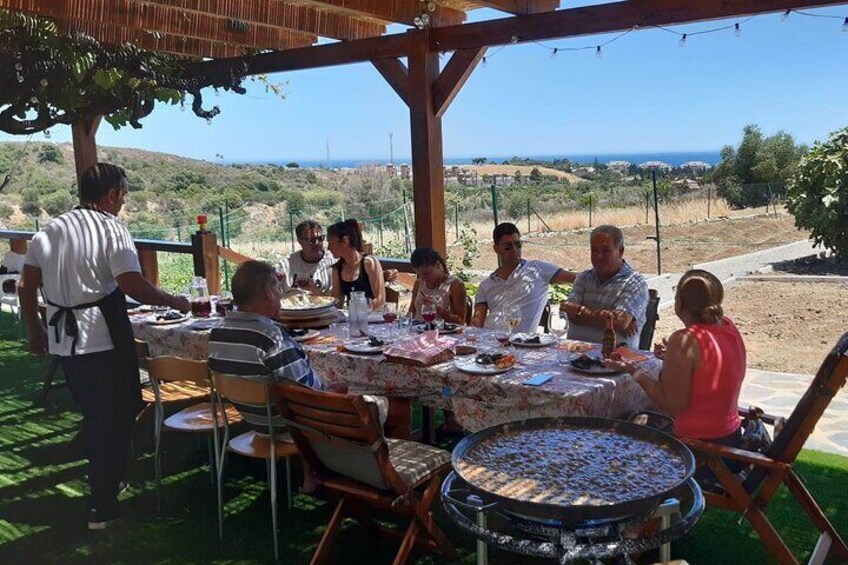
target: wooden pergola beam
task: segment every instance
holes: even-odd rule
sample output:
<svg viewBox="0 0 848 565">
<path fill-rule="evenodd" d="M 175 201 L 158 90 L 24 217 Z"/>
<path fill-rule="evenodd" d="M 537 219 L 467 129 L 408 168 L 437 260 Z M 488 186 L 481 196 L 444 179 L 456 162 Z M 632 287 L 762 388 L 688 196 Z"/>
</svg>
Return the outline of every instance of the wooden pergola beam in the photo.
<svg viewBox="0 0 848 565">
<path fill-rule="evenodd" d="M 0 7 L 29 12 L 67 22 L 75 21 L 155 32 L 195 39 L 239 45 L 255 49 L 285 49 L 293 45 L 310 45 L 317 40 L 317 36 L 289 29 L 264 25 L 253 24 L 245 31 L 231 29 L 227 19 L 198 12 L 186 12 L 166 5 L 130 0 L 67 0 L 63 2 L 34 2 L 30 0 L 0 0 Z"/>
<path fill-rule="evenodd" d="M 487 51 L 487 47 L 459 50 L 454 53 L 437 78 L 433 86 L 433 99 L 435 115 L 441 118 L 447 110 L 449 106 Z"/>
<path fill-rule="evenodd" d="M 378 59 L 372 60 L 373 64 L 383 77 L 395 91 L 406 105 L 409 106 L 409 92 L 410 88 L 409 73 L 407 68 L 399 59 Z"/>
<path fill-rule="evenodd" d="M 465 24 L 431 29 L 430 49 L 434 52 L 477 48 L 511 43 L 513 35 L 519 42 L 563 38 L 628 30 L 636 26 L 670 25 L 760 13 L 846 4 L 846 0 L 634 0 Z M 409 51 L 406 32 L 340 43 L 320 45 L 274 53 L 264 53 L 245 58 L 210 61 L 197 64 L 204 74 L 224 73 L 227 77 L 232 73 L 262 74 L 348 64 L 386 58 L 406 57 Z"/>
<path fill-rule="evenodd" d="M 560 4 L 560 0 L 474 0 L 475 4 L 486 7 L 517 15 L 524 15 L 552 11 L 557 9 Z"/>
<path fill-rule="evenodd" d="M 509 44 L 516 38 L 518 42 L 535 41 L 625 31 L 637 27 L 665 26 L 762 13 L 845 4 L 844 0 L 630 0 L 523 16 L 492 20 L 458 26 L 434 29 L 432 34 L 433 48 L 443 51 Z"/>
<path fill-rule="evenodd" d="M 422 14 L 422 4 L 420 0 L 297 0 L 298 4 L 311 6 L 320 9 L 331 9 L 339 13 L 343 13 L 389 23 L 401 23 L 410 26 L 414 25 L 414 19 Z M 443 26 L 458 25 L 465 21 L 467 15 L 462 11 L 442 6 L 436 1 L 437 8 L 433 13 L 428 13 L 431 18 L 431 26 Z"/>
</svg>

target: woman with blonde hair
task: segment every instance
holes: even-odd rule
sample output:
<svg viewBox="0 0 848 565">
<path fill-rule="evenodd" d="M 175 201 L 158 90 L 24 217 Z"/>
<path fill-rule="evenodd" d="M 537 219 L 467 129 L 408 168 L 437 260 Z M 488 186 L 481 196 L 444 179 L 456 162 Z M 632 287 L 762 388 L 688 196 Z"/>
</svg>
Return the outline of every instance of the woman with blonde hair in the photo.
<svg viewBox="0 0 848 565">
<path fill-rule="evenodd" d="M 616 353 L 606 362 L 608 366 L 631 373 L 657 407 L 675 418 L 674 434 L 681 437 L 706 440 L 732 446 L 738 445 L 741 439 L 741 422 L 737 410 L 739 394 L 746 369 L 746 349 L 742 338 L 733 321 L 724 315 L 722 304 L 724 291 L 721 282 L 710 272 L 695 269 L 684 273 L 676 287 L 675 312 L 686 327 L 671 334 L 666 344 L 655 346 L 655 353 L 664 363 L 658 380 L 634 363 L 622 360 Z"/>
</svg>

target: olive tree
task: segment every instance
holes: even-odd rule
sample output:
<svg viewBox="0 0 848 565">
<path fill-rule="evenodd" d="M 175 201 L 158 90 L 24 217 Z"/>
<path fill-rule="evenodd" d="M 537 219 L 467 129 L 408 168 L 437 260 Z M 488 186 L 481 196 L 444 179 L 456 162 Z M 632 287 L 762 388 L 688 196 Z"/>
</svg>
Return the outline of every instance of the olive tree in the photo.
<svg viewBox="0 0 848 565">
<path fill-rule="evenodd" d="M 809 229 L 815 242 L 828 248 L 842 261 L 848 260 L 848 182 L 848 128 L 844 128 L 833 133 L 826 142 L 820 142 L 804 157 L 790 181 L 787 197 L 787 208 L 795 217 L 795 225 L 799 228 Z"/>
</svg>

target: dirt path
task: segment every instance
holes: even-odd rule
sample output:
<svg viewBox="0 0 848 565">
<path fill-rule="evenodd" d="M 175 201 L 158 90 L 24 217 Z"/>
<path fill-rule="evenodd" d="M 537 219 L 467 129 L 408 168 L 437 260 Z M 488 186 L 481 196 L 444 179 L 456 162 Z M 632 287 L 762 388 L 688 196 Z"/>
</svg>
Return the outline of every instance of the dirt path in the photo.
<svg viewBox="0 0 848 565">
<path fill-rule="evenodd" d="M 726 293 L 724 304 L 726 314 L 735 320 L 745 340 L 748 354 L 748 367 L 782 372 L 814 374 L 827 353 L 848 328 L 848 309 L 844 308 L 848 300 L 848 285 L 835 283 L 751 282 L 739 281 L 730 286 Z M 656 331 L 656 340 L 683 326 L 670 309 L 662 310 Z"/>
<path fill-rule="evenodd" d="M 664 228 L 661 233 L 663 243 L 662 256 L 662 272 L 682 272 L 696 264 L 753 252 L 804 239 L 808 234 L 795 228 L 793 216 L 781 213 L 777 218 L 770 216 L 717 220 L 685 224 Z M 526 244 L 524 254 L 526 258 L 543 259 L 568 268 L 581 270 L 589 267 L 588 230 L 563 234 L 534 236 L 525 238 Z M 656 246 L 653 240 L 647 240 L 646 236 L 653 235 L 653 228 L 649 226 L 635 226 L 624 229 L 626 247 L 625 256 L 636 269 L 648 275 L 656 273 Z M 481 256 L 474 265 L 476 269 L 493 269 L 497 263 L 491 245 L 481 242 Z"/>
</svg>

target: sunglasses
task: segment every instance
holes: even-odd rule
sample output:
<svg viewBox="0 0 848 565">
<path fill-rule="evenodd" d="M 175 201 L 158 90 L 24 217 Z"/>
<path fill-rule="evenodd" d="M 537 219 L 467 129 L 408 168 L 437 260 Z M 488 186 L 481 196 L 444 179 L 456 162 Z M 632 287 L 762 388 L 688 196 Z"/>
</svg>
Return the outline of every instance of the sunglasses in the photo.
<svg viewBox="0 0 848 565">
<path fill-rule="evenodd" d="M 299 241 L 308 243 L 309 244 L 313 245 L 319 243 L 323 243 L 325 239 L 325 235 L 319 235 L 319 236 L 312 238 L 299 239 Z"/>
</svg>

